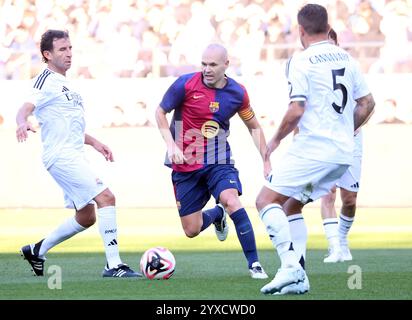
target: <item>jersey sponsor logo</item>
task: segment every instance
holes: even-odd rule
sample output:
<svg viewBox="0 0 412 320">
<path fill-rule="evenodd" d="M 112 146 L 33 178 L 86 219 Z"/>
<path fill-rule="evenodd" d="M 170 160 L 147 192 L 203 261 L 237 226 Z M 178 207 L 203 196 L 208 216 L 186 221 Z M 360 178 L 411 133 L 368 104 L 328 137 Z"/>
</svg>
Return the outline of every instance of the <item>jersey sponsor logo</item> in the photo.
<svg viewBox="0 0 412 320">
<path fill-rule="evenodd" d="M 108 245 L 109 246 L 113 246 L 118 244 L 116 240 L 117 239 L 113 239 Z"/>
<path fill-rule="evenodd" d="M 74 100 L 73 99 L 73 97 L 69 94 L 71 93 L 66 93 L 65 95 L 68 101 Z M 68 87 L 63 86 L 62 91 L 63 92 L 71 91 L 67 88 Z"/>
<path fill-rule="evenodd" d="M 220 128 L 219 124 L 215 121 L 211 120 L 207 121 L 202 125 L 201 131 L 203 136 L 209 139 L 212 138 L 214 138 L 218 133 Z"/>
<path fill-rule="evenodd" d="M 198 95 L 194 94 L 193 96 L 194 100 L 195 98 L 196 100 L 201 98 L 205 96 L 201 94 Z"/>
<path fill-rule="evenodd" d="M 219 102 L 210 102 L 209 108 L 211 112 L 215 113 L 216 112 L 219 110 Z"/>
</svg>

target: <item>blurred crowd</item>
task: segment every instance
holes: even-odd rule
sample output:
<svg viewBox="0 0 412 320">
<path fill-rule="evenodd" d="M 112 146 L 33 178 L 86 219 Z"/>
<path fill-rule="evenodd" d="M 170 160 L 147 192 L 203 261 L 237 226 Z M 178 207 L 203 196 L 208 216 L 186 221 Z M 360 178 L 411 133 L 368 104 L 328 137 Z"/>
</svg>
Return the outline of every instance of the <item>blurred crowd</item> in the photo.
<svg viewBox="0 0 412 320">
<path fill-rule="evenodd" d="M 296 50 L 300 48 L 296 25 L 296 12 L 307 1 L 265 0 L 115 0 L 0 0 L 0 79 L 29 79 L 44 67 L 38 51 L 40 36 L 47 29 L 65 29 L 69 31 L 73 47 L 74 58 L 71 73 L 74 77 L 88 79 L 118 77 L 160 77 L 175 76 L 198 69 L 201 52 L 209 42 L 220 42 L 227 46 L 230 55 L 232 75 L 244 76 L 283 72 L 284 61 Z M 365 72 L 373 73 L 412 72 L 412 0 L 331 0 L 327 1 L 313 1 L 327 6 L 331 25 L 338 33 L 340 44 L 359 60 Z"/>
</svg>

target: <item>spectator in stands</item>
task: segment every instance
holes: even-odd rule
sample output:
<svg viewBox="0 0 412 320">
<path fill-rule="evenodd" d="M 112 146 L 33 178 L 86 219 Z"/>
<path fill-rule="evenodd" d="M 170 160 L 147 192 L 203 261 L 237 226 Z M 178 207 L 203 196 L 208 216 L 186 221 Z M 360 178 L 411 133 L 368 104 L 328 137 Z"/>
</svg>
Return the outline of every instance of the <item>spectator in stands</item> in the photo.
<svg viewBox="0 0 412 320">
<path fill-rule="evenodd" d="M 74 77 L 82 78 L 176 76 L 195 70 L 200 50 L 210 41 L 224 43 L 232 48 L 231 65 L 236 74 L 249 75 L 263 74 L 284 62 L 299 45 L 297 30 L 293 17 L 303 1 L 270 0 L 250 1 L 201 1 L 197 0 L 177 1 L 168 0 L 110 1 L 103 0 L 89 1 L 27 1 L 0 1 L 0 78 L 17 79 L 28 79 L 41 69 L 41 61 L 35 60 L 38 41 L 43 31 L 57 25 L 62 26 L 73 34 L 74 47 L 86 49 L 77 53 L 78 59 L 70 70 Z M 366 71 L 381 55 L 383 59 L 371 69 L 380 72 L 410 72 L 412 68 L 412 49 L 408 38 L 411 34 L 410 19 L 412 11 L 405 0 L 385 1 L 362 0 L 357 1 L 334 0 L 327 2 L 333 26 L 340 35 L 342 45 L 361 61 L 362 69 Z M 121 58 L 113 59 L 113 48 L 125 48 L 123 42 L 127 42 L 129 50 L 120 50 Z M 11 46 L 12 40 L 22 29 L 25 34 L 20 34 L 20 39 Z M 192 50 L 184 49 L 189 42 Z M 384 40 L 385 45 L 381 52 L 380 45 Z"/>
<path fill-rule="evenodd" d="M 137 101 L 133 107 L 126 111 L 126 120 L 128 124 L 129 125 L 134 127 L 153 126 L 153 125 L 148 118 L 147 106 L 145 102 L 141 101 Z"/>
<path fill-rule="evenodd" d="M 126 120 L 125 112 L 123 108 L 119 105 L 115 105 L 111 110 L 112 111 L 108 114 L 109 118 L 105 127 L 125 127 L 129 126 Z"/>
<path fill-rule="evenodd" d="M 378 123 L 380 124 L 404 124 L 405 122 L 397 117 L 397 103 L 395 99 L 387 99 L 384 101 L 384 105 L 385 119 L 382 121 Z"/>
</svg>

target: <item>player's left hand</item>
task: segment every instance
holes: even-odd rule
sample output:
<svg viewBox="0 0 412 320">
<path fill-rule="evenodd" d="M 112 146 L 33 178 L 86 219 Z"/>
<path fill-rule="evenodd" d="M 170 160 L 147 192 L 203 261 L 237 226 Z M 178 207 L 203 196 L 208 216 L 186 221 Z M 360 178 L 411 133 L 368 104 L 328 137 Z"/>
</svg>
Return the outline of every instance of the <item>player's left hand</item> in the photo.
<svg viewBox="0 0 412 320">
<path fill-rule="evenodd" d="M 101 143 L 96 143 L 98 144 L 94 145 L 94 148 L 104 156 L 107 161 L 113 162 L 114 160 L 113 154 L 109 147 Z"/>
</svg>

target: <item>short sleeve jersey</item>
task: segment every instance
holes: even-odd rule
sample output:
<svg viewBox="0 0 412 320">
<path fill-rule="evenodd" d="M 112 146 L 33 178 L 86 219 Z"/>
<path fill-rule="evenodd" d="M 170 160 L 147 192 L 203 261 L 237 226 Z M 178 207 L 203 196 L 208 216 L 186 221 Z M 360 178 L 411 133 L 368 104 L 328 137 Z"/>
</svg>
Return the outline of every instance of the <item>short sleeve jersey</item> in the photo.
<svg viewBox="0 0 412 320">
<path fill-rule="evenodd" d="M 83 102 L 82 97 L 74 91 L 64 75 L 46 69 L 32 80 L 32 87 L 27 102 L 32 103 L 35 107 L 34 114 L 41 128 L 41 136 L 43 147 L 43 163 L 47 169 L 58 159 L 71 159 L 84 153 L 85 126 Z"/>
<path fill-rule="evenodd" d="M 343 49 L 326 41 L 322 41 L 311 45 L 303 51 L 296 54 L 289 60 L 286 70 L 288 80 L 290 101 L 306 101 L 305 111 L 298 124 L 299 130 L 288 152 L 304 158 L 340 164 L 352 164 L 354 153 L 354 110 L 357 99 L 367 95 L 369 90 L 357 64 L 351 56 Z"/>
<path fill-rule="evenodd" d="M 180 76 L 167 90 L 160 104 L 161 108 L 167 112 L 174 111 L 170 129 L 176 143 L 183 152 L 187 160 L 184 164 L 170 164 L 167 159 L 165 164 L 180 172 L 189 172 L 202 168 L 207 165 L 218 164 L 232 164 L 231 151 L 227 138 L 229 136 L 230 118 L 238 113 L 243 120 L 247 121 L 254 117 L 254 113 L 250 106 L 249 98 L 246 89 L 232 78 L 227 77 L 227 84 L 221 89 L 207 87 L 203 82 L 201 72 Z"/>
</svg>

